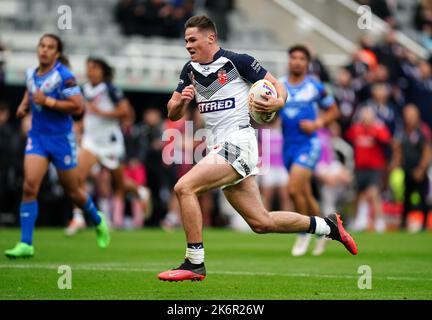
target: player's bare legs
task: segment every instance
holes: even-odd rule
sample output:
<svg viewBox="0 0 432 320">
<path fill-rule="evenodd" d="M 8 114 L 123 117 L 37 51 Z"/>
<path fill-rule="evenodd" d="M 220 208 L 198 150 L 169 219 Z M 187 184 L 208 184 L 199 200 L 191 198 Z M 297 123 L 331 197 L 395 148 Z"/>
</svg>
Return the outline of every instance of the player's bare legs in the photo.
<svg viewBox="0 0 432 320">
<path fill-rule="evenodd" d="M 199 194 L 219 187 L 230 183 L 241 178 L 231 165 L 224 160 L 221 156 L 214 154 L 209 154 L 196 165 L 185 175 L 178 181 L 174 188 L 180 207 L 183 226 L 186 234 L 187 243 L 202 243 L 202 214 L 198 199 Z"/>
<path fill-rule="evenodd" d="M 78 155 L 78 167 L 80 178 L 80 183 L 84 184 L 85 181 L 89 175 L 92 168 L 98 161 L 97 157 L 94 155 L 89 151 L 85 149 L 80 149 Z"/>
<path fill-rule="evenodd" d="M 47 158 L 36 155 L 26 155 L 24 159 L 24 180 L 23 191 L 22 202 L 26 202 L 35 201 L 37 197 L 41 183 L 48 169 L 49 161 Z"/>
<path fill-rule="evenodd" d="M 319 215 L 319 206 L 311 201 L 313 197 L 310 185 L 312 173 L 311 170 L 298 165 L 294 164 L 290 171 L 290 178 L 288 186 L 288 192 L 294 204 L 296 211 L 309 215 Z"/>
<path fill-rule="evenodd" d="M 115 227 L 123 227 L 124 209 L 124 198 L 126 194 L 133 195 L 136 199 L 138 207 L 133 210 L 133 215 L 134 227 L 142 227 L 144 221 L 143 212 L 148 209 L 148 205 L 150 194 L 148 190 L 144 186 L 139 186 L 131 179 L 124 174 L 123 165 L 121 165 L 116 169 L 110 170 L 114 186 L 113 213 L 113 223 Z M 133 202 L 132 206 L 136 207 Z"/>
<path fill-rule="evenodd" d="M 290 171 L 290 179 L 288 187 L 288 192 L 294 204 L 295 211 L 311 216 L 319 216 L 320 211 L 319 206 L 312 193 L 311 183 L 312 171 L 308 168 L 295 164 L 294 164 Z M 298 235 L 297 239 L 293 247 L 292 252 L 293 256 L 300 256 L 305 254 L 308 248 L 312 235 L 303 233 Z"/>
<path fill-rule="evenodd" d="M 201 280 L 205 278 L 204 256 L 204 248 L 202 239 L 202 215 L 198 200 L 198 195 L 203 192 L 232 183 L 241 177 L 230 164 L 217 154 L 210 154 L 200 162 L 178 181 L 174 189 L 180 203 L 181 215 L 188 245 L 185 262 L 179 268 L 159 274 L 159 279 L 168 281 Z M 334 215 L 333 220 L 311 217 L 292 212 L 268 212 L 264 207 L 259 193 L 259 189 L 254 177 L 248 177 L 237 185 L 226 188 L 224 193 L 230 203 L 244 218 L 256 233 L 286 233 L 307 232 L 322 235 L 333 236 L 333 238 L 342 242 L 354 255 L 358 252 L 352 239 L 344 230 L 338 216 Z M 347 238 L 341 239 L 341 236 Z"/>
<path fill-rule="evenodd" d="M 263 204 L 266 209 L 271 209 L 273 197 L 276 192 L 276 188 L 274 187 L 270 187 L 262 186 L 261 189 L 261 195 Z"/>
<path fill-rule="evenodd" d="M 23 193 L 20 210 L 21 238 L 21 242 L 13 249 L 5 252 L 7 257 L 12 258 L 21 256 L 24 257 L 31 257 L 34 255 L 33 240 L 33 232 L 38 214 L 38 206 L 37 197 L 42 180 L 48 169 L 49 159 L 36 155 L 29 154 L 24 157 L 24 180 Z"/>
<path fill-rule="evenodd" d="M 116 228 L 122 228 L 124 225 L 124 211 L 125 203 L 124 199 L 125 191 L 123 171 L 122 167 L 117 167 L 119 168 L 110 171 L 113 183 L 114 188 L 114 192 L 112 200 L 113 225 Z"/>
<path fill-rule="evenodd" d="M 318 203 L 313 193 L 312 189 L 312 185 L 311 180 L 306 186 L 306 197 L 308 205 L 308 209 L 310 213 L 310 215 L 319 216 L 321 211 Z"/>
<path fill-rule="evenodd" d="M 60 182 L 62 185 L 66 193 L 72 200 L 76 206 L 77 206 L 89 215 L 96 227 L 97 241 L 99 247 L 106 248 L 109 244 L 110 238 L 107 225 L 103 214 L 99 212 L 90 196 L 85 192 L 81 182 L 81 180 L 78 167 L 68 170 L 57 170 Z"/>
<path fill-rule="evenodd" d="M 124 187 L 124 191 L 126 194 L 130 194 L 136 197 L 133 201 L 132 206 L 137 208 L 132 210 L 134 217 L 134 227 L 140 227 L 144 224 L 144 220 L 143 215 L 148 216 L 151 211 L 151 193 L 149 188 L 145 186 L 139 185 L 132 179 L 123 174 L 124 179 L 123 181 Z"/>
<path fill-rule="evenodd" d="M 90 174 L 92 167 L 98 162 L 97 157 L 87 150 L 82 148 L 78 151 L 78 169 L 80 178 L 79 182 L 81 188 L 85 188 L 85 182 L 87 178 Z M 73 211 L 73 217 L 68 226 L 65 230 L 65 235 L 71 236 L 75 234 L 80 230 L 85 229 L 86 225 L 81 209 L 76 206 Z"/>
<path fill-rule="evenodd" d="M 67 170 L 58 170 L 58 174 L 59 180 L 64 189 L 66 193 L 71 199 L 74 203 L 76 205 L 81 208 L 85 205 L 88 198 L 87 194 L 84 190 L 81 184 L 80 180 L 79 169 L 77 168 Z"/>
<path fill-rule="evenodd" d="M 245 220 L 247 222 L 254 232 L 262 234 L 265 233 L 288 233 L 307 232 L 310 227 L 310 217 L 293 212 L 281 211 L 269 212 L 264 206 L 261 200 L 258 186 L 255 180 L 255 177 L 252 176 L 247 178 L 238 184 L 224 189 L 224 193 L 227 199 L 234 208 Z"/>
<path fill-rule="evenodd" d="M 37 196 L 44 176 L 48 168 L 49 162 L 47 158 L 37 155 L 29 154 L 24 157 L 24 180 L 22 200 L 20 208 L 21 241 L 13 248 L 5 251 L 5 255 L 9 258 L 34 257 L 33 236 L 33 232 L 38 214 L 38 207 Z"/>
</svg>

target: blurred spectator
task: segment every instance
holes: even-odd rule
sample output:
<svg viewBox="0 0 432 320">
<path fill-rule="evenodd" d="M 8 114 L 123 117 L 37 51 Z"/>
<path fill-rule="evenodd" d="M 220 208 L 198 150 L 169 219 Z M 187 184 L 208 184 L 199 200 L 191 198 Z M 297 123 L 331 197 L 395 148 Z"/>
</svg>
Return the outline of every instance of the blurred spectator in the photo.
<svg viewBox="0 0 432 320">
<path fill-rule="evenodd" d="M 180 38 L 183 34 L 184 26 L 187 20 L 193 16 L 195 12 L 195 0 L 171 0 L 170 7 L 171 5 L 171 13 L 170 17 L 166 20 L 165 25 L 165 36 L 169 38 Z"/>
<path fill-rule="evenodd" d="M 396 30 L 391 30 L 384 35 L 383 42 L 375 46 L 374 51 L 379 63 L 387 67 L 390 74 L 390 82 L 395 83 L 399 75 L 400 69 L 400 60 L 402 59 L 404 51 L 401 45 L 397 42 L 396 37 Z"/>
<path fill-rule="evenodd" d="M 137 33 L 138 27 L 135 15 L 136 0 L 120 0 L 115 7 L 115 16 L 116 20 L 120 25 L 122 29 L 122 33 L 127 36 Z"/>
<path fill-rule="evenodd" d="M 391 87 L 385 83 L 375 83 L 372 87 L 372 97 L 369 99 L 361 106 L 359 108 L 354 116 L 354 121 L 359 120 L 363 108 L 372 108 L 377 116 L 387 127 L 392 135 L 393 135 L 399 122 L 399 116 L 397 113 L 396 107 L 394 105 L 390 100 L 390 91 Z"/>
<path fill-rule="evenodd" d="M 377 67 L 378 63 L 378 60 L 376 55 L 374 51 L 375 46 L 375 42 L 373 38 L 368 35 L 362 35 L 359 40 L 359 48 L 358 53 L 359 59 L 368 65 L 368 69 L 373 70 Z"/>
<path fill-rule="evenodd" d="M 356 230 L 363 230 L 367 228 L 369 212 L 369 208 L 372 208 L 375 215 L 375 227 L 376 231 L 381 232 L 385 231 L 385 222 L 382 215 L 381 196 L 380 191 L 381 177 L 386 165 L 385 151 L 383 146 L 390 143 L 391 139 L 390 133 L 386 126 L 379 120 L 372 107 L 364 107 L 359 114 L 359 122 L 353 124 L 348 130 L 345 137 L 352 143 L 355 155 L 355 175 L 357 190 L 357 212 L 355 221 L 351 227 Z"/>
<path fill-rule="evenodd" d="M 346 198 L 350 185 L 353 179 L 353 166 L 348 165 L 353 162 L 352 158 L 353 154 L 352 148 L 340 137 L 341 131 L 337 121 L 329 125 L 329 129 L 325 128 L 318 130 L 318 134 L 322 147 L 320 159 L 314 173 L 317 178 L 319 183 L 320 203 L 321 211 L 326 218 L 330 213 L 339 212 L 338 207 L 341 200 Z M 319 237 L 312 254 L 317 256 L 322 254 L 328 241 L 327 237 Z M 339 154 L 343 153 L 345 160 L 340 160 L 336 152 L 335 146 L 339 148 Z"/>
<path fill-rule="evenodd" d="M 337 121 L 340 123 L 343 134 L 348 128 L 351 124 L 352 118 L 355 113 L 358 101 L 357 100 L 357 92 L 354 86 L 351 74 L 348 69 L 344 68 L 339 69 L 336 77 L 336 81 L 333 87 L 333 94 L 336 100 L 340 110 L 340 116 Z"/>
<path fill-rule="evenodd" d="M 183 33 L 183 27 L 186 20 L 194 14 L 195 6 L 195 0 L 146 0 L 142 1 L 138 0 L 120 0 L 115 8 L 114 14 L 118 23 L 120 24 L 125 35 L 140 35 L 148 37 L 162 37 L 175 38 L 180 37 Z"/>
<path fill-rule="evenodd" d="M 419 0 L 415 10 L 413 19 L 414 25 L 415 28 L 420 31 L 424 30 L 424 27 L 429 27 L 432 23 L 432 1 L 430 0 Z"/>
<path fill-rule="evenodd" d="M 18 178 L 20 174 L 19 165 L 22 161 L 21 156 L 20 138 L 16 131 L 9 122 L 10 115 L 10 111 L 6 103 L 0 102 L 0 212 L 13 212 L 15 208 L 12 199 L 17 199 L 19 196 L 17 183 L 20 183 Z"/>
<path fill-rule="evenodd" d="M 134 125 L 135 119 L 135 111 L 130 107 L 128 116 L 124 118 L 121 125 L 125 143 L 126 155 L 124 172 L 126 179 L 126 184 L 129 184 L 129 180 L 132 180 L 137 186 L 147 186 L 147 173 L 145 165 L 140 159 L 141 154 L 140 151 L 140 137 L 137 135 L 138 131 Z M 143 188 L 147 194 L 147 201 L 141 200 L 135 197 L 127 196 L 127 199 L 130 204 L 132 216 L 133 217 L 132 224 L 132 228 L 141 228 L 144 224 L 144 220 L 149 218 L 152 212 L 151 191 L 146 187 Z"/>
<path fill-rule="evenodd" d="M 144 224 L 144 219 L 150 216 L 151 211 L 150 192 L 146 187 L 140 189 L 148 194 L 142 199 L 128 195 L 127 198 L 128 202 L 130 203 L 132 216 L 133 218 L 131 227 L 137 229 L 141 228 Z M 145 167 L 137 158 L 131 158 L 128 162 L 124 168 L 124 172 L 126 179 L 126 184 L 130 184 L 129 179 L 137 186 L 142 187 L 147 185 L 147 175 Z"/>
<path fill-rule="evenodd" d="M 142 8 L 142 14 L 138 14 L 138 19 L 140 30 L 142 35 L 147 36 L 165 36 L 165 25 L 166 21 L 172 13 L 172 8 L 167 4 L 165 0 L 148 0 L 143 4 L 141 4 Z"/>
<path fill-rule="evenodd" d="M 326 83 L 330 82 L 330 75 L 326 67 L 321 61 L 318 56 L 314 47 L 309 44 L 306 44 L 307 49 L 308 48 L 311 55 L 311 58 L 309 66 L 309 73 L 314 76 L 322 82 Z"/>
<path fill-rule="evenodd" d="M 369 72 L 369 65 L 362 60 L 360 56 L 360 52 L 357 51 L 352 54 L 352 59 L 350 64 L 345 67 L 351 74 L 352 78 L 352 85 L 353 89 L 357 92 L 357 101 L 362 101 L 368 98 L 368 85 L 367 76 Z"/>
<path fill-rule="evenodd" d="M 431 51 L 432 49 L 432 1 L 428 0 L 421 0 L 417 5 L 414 16 L 414 26 L 420 33 L 420 40 L 422 44 L 426 48 Z"/>
<path fill-rule="evenodd" d="M 428 61 L 422 60 L 419 63 L 415 75 L 406 73 L 404 68 L 403 76 L 405 79 L 404 83 L 406 86 L 404 92 L 407 104 L 413 104 L 418 106 L 422 120 L 424 120 L 432 129 L 432 107 L 431 109 L 432 101 L 432 70 L 431 66 Z"/>
<path fill-rule="evenodd" d="M 234 0 L 206 0 L 205 4 L 205 8 L 209 16 L 215 23 L 217 27 L 218 34 L 218 38 L 223 41 L 228 40 L 230 29 L 228 17 L 230 12 L 234 9 Z"/>
<path fill-rule="evenodd" d="M 430 131 L 422 129 L 420 116 L 418 108 L 415 105 L 411 104 L 405 107 L 403 111 L 404 125 L 404 129 L 398 132 L 394 145 L 394 156 L 392 164 L 392 169 L 401 166 L 404 172 L 404 183 L 405 187 L 404 194 L 404 206 L 400 228 L 405 230 L 408 213 L 412 208 L 411 196 L 416 190 L 420 197 L 420 208 L 424 215 L 423 230 L 426 230 L 429 208 L 427 204 L 427 197 L 429 186 L 427 171 L 431 161 Z"/>
<path fill-rule="evenodd" d="M 328 128 L 320 129 L 318 135 L 322 144 L 323 148 L 321 152 L 321 156 L 316 168 L 315 173 L 321 185 L 320 191 L 321 195 L 321 209 L 325 216 L 329 214 L 337 211 L 337 205 L 349 188 L 350 183 L 353 181 L 353 151 L 350 145 L 342 139 L 339 125 L 335 121 Z M 338 158 L 338 154 L 343 155 L 343 159 Z"/>
<path fill-rule="evenodd" d="M 140 163 L 145 164 L 147 174 L 148 188 L 151 190 L 153 207 L 152 214 L 149 221 L 149 225 L 159 225 L 166 214 L 171 197 L 173 188 L 178 178 L 177 170 L 175 166 L 165 164 L 162 157 L 163 148 L 166 143 L 162 141 L 162 136 L 164 131 L 167 127 L 166 123 L 162 117 L 162 113 L 158 108 L 150 107 L 145 110 L 143 114 L 142 122 L 134 125 L 132 129 L 125 133 L 125 139 L 128 141 L 127 144 L 136 146 L 135 153 L 135 157 L 139 159 Z"/>
<path fill-rule="evenodd" d="M 1 42 L 0 40 L 0 99 L 3 99 L 5 94 L 5 48 Z"/>
</svg>

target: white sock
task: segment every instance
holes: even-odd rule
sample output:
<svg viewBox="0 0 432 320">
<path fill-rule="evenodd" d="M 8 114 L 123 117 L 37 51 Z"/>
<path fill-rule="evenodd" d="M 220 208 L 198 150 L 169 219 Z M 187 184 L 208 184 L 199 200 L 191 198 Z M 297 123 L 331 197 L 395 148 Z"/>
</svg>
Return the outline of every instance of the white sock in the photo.
<svg viewBox="0 0 432 320">
<path fill-rule="evenodd" d="M 84 222 L 84 217 L 81 209 L 77 208 L 74 208 L 73 211 L 73 219 L 80 222 Z"/>
<path fill-rule="evenodd" d="M 200 264 L 204 262 L 204 248 L 202 247 L 199 249 L 187 248 L 186 251 L 186 257 L 191 263 L 196 264 Z"/>
<path fill-rule="evenodd" d="M 369 215 L 369 203 L 366 201 L 363 200 L 359 202 L 357 214 L 357 223 L 363 224 L 363 225 L 367 224 L 368 219 Z"/>
<path fill-rule="evenodd" d="M 314 216 L 316 223 L 316 227 L 314 235 L 315 234 L 320 236 L 323 235 L 329 235 L 331 231 L 330 227 L 324 219 L 316 216 L 315 218 Z"/>
</svg>

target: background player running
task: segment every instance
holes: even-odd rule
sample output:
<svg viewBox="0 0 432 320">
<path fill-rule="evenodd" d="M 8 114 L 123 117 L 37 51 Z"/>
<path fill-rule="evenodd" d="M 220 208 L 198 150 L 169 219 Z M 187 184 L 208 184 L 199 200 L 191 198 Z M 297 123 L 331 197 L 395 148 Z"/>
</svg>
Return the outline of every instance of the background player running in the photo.
<svg viewBox="0 0 432 320">
<path fill-rule="evenodd" d="M 279 112 L 282 122 L 284 140 L 283 147 L 283 156 L 285 165 L 290 175 L 288 190 L 297 212 L 316 216 L 320 215 L 320 208 L 312 192 L 311 180 L 314 169 L 320 157 L 321 147 L 316 131 L 337 118 L 339 112 L 333 97 L 327 93 L 322 83 L 308 75 L 309 64 L 311 59 L 310 51 L 304 46 L 296 45 L 289 49 L 289 75 L 280 79 L 288 92 L 288 98 L 284 107 Z M 292 250 L 293 256 L 299 256 L 306 253 L 311 235 L 306 233 L 298 234 L 297 240 Z M 318 117 L 317 105 L 325 111 Z M 326 241 L 322 237 L 319 241 Z"/>
<path fill-rule="evenodd" d="M 86 181 L 93 166 L 98 163 L 109 170 L 114 183 L 113 212 L 113 225 L 118 228 L 122 227 L 124 209 L 124 197 L 126 192 L 141 199 L 144 210 L 149 199 L 149 192 L 145 187 L 136 185 L 132 180 L 125 177 L 121 161 L 125 154 L 124 140 L 120 125 L 121 120 L 128 116 L 131 106 L 121 90 L 113 85 L 114 70 L 104 59 L 90 56 L 87 60 L 87 77 L 89 81 L 83 85 L 83 93 L 85 101 L 84 131 L 78 156 L 78 166 L 82 182 Z M 66 235 L 72 235 L 85 226 L 84 219 L 79 209 L 74 211 L 74 216 L 66 231 Z M 144 213 L 137 212 L 143 221 Z"/>
<path fill-rule="evenodd" d="M 357 254 L 356 243 L 344 229 L 338 215 L 334 214 L 325 220 L 314 216 L 308 217 L 294 212 L 268 212 L 263 205 L 255 178 L 258 159 L 258 148 L 255 132 L 250 126 L 248 95 L 250 84 L 264 78 L 273 83 L 277 89 L 278 97 L 264 96 L 267 100 L 263 102 L 256 102 L 252 107 L 265 112 L 277 111 L 285 105 L 287 94 L 283 86 L 252 57 L 244 54 L 239 54 L 221 49 L 218 44 L 215 24 L 207 16 L 194 16 L 187 21 L 185 27 L 186 48 L 192 58 L 184 67 L 180 77 L 179 86 L 168 103 L 168 114 L 170 119 L 175 120 L 182 118 L 191 102 L 194 98 L 211 134 L 206 139 L 211 152 L 177 182 L 174 189 L 180 204 L 182 220 L 187 242 L 186 257 L 184 263 L 175 269 L 160 273 L 159 279 L 168 281 L 201 280 L 205 278 L 204 251 L 202 232 L 202 215 L 197 196 L 209 190 L 222 187 L 225 196 L 232 206 L 237 210 L 256 233 L 283 233 L 306 232 L 323 235 L 342 242 L 352 254 Z"/>
<path fill-rule="evenodd" d="M 24 160 L 24 181 L 22 201 L 20 209 L 21 235 L 21 241 L 12 249 L 5 251 L 5 255 L 10 258 L 30 257 L 34 256 L 34 248 L 32 244 L 33 232 L 38 213 L 38 206 L 37 197 L 41 182 L 51 161 L 56 167 L 59 179 L 66 192 L 76 205 L 89 215 L 96 227 L 97 241 L 100 248 L 107 248 L 110 238 L 104 216 L 95 206 L 90 196 L 80 187 L 79 176 L 77 166 L 75 137 L 72 128 L 72 115 L 82 114 L 83 108 L 82 95 L 73 75 L 64 64 L 68 62 L 63 55 L 63 44 L 60 38 L 51 34 L 41 36 L 37 49 L 39 65 L 36 69 L 28 71 L 26 75 L 26 91 L 17 112 L 17 117 L 22 118 L 27 114 L 31 104 L 32 118 L 32 127 L 28 137 Z"/>
</svg>

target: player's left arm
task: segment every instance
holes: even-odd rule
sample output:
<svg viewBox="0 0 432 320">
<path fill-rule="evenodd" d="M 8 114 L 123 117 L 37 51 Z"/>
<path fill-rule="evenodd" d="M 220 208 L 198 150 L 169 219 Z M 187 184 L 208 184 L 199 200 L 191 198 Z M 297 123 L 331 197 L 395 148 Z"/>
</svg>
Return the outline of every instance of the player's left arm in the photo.
<svg viewBox="0 0 432 320">
<path fill-rule="evenodd" d="M 94 106 L 92 102 L 86 102 L 90 108 L 91 106 L 90 111 L 99 115 L 106 118 L 117 119 L 122 120 L 127 117 L 132 107 L 129 101 L 125 96 L 122 90 L 116 87 L 111 84 L 108 84 L 108 90 L 109 96 L 111 100 L 115 105 L 114 110 L 108 111 L 102 110 Z"/>
<path fill-rule="evenodd" d="M 309 120 L 304 120 L 300 122 L 300 127 L 305 133 L 310 134 L 321 128 L 326 126 L 338 118 L 340 115 L 339 109 L 335 100 L 333 96 L 327 92 L 323 84 L 319 84 L 317 87 L 320 96 L 318 102 L 324 111 L 318 116 L 316 120 L 313 121 Z"/>
<path fill-rule="evenodd" d="M 284 107 L 288 95 L 285 86 L 281 83 L 269 72 L 267 72 L 264 79 L 272 83 L 275 88 L 277 92 L 277 97 L 266 95 L 261 95 L 266 101 L 254 101 L 254 109 L 259 112 L 266 112 L 271 113 L 276 112 Z"/>
<path fill-rule="evenodd" d="M 327 108 L 325 112 L 324 112 L 318 117 L 316 121 L 318 129 L 326 126 L 338 118 L 340 115 L 339 109 L 336 103 L 337 102 L 335 102 Z"/>
<path fill-rule="evenodd" d="M 264 101 L 259 101 L 255 100 L 250 107 L 252 107 L 257 111 L 270 113 L 275 112 L 284 107 L 288 95 L 284 86 L 253 57 L 246 54 L 233 54 L 231 53 L 229 58 L 233 61 L 242 78 L 252 84 L 260 80 L 265 79 L 273 84 L 277 92 L 277 97 L 267 96 L 269 95 L 263 95 Z"/>
<path fill-rule="evenodd" d="M 121 120 L 128 116 L 131 106 L 128 99 L 124 98 L 117 103 L 115 109 L 111 111 L 107 111 L 101 110 L 92 104 L 92 102 L 87 102 L 88 105 L 91 106 L 90 111 L 99 115 L 106 118 L 118 119 Z"/>
<path fill-rule="evenodd" d="M 33 95 L 33 101 L 37 104 L 42 105 L 50 109 L 74 115 L 78 115 L 82 113 L 84 109 L 82 94 L 69 96 L 63 100 L 59 99 L 55 99 L 51 97 L 46 96 L 43 91 L 39 90 Z"/>
<path fill-rule="evenodd" d="M 52 97 L 46 96 L 44 92 L 39 89 L 33 96 L 33 100 L 34 102 L 47 108 L 66 113 L 73 115 L 80 115 L 84 110 L 84 100 L 82 96 L 81 91 L 77 83 L 75 78 L 71 72 L 67 70 L 61 70 L 62 81 L 60 89 L 60 96 L 63 98 L 56 99 Z"/>
</svg>

